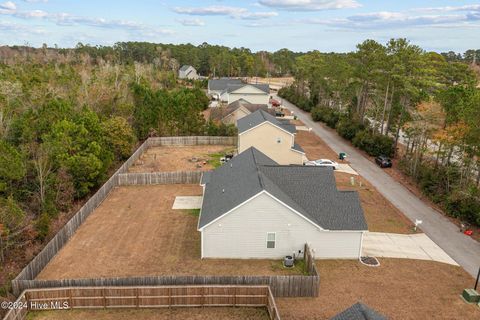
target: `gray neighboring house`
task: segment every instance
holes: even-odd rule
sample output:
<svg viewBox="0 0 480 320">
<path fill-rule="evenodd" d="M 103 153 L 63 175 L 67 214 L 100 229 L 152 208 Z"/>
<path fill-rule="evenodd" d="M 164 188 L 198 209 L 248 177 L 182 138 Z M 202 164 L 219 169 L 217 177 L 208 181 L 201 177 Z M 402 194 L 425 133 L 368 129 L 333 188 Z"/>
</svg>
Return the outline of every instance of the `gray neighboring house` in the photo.
<svg viewBox="0 0 480 320">
<path fill-rule="evenodd" d="M 239 85 L 243 84 L 242 80 L 241 79 L 233 78 L 221 78 L 217 79 L 210 79 L 208 82 L 208 94 L 212 96 L 217 99 L 220 99 L 220 97 L 225 90 L 226 90 L 229 85 Z"/>
<path fill-rule="evenodd" d="M 366 305 L 362 303 L 358 302 L 342 312 L 338 314 L 329 320 L 387 320 L 387 318 L 377 312 Z"/>
<path fill-rule="evenodd" d="M 199 79 L 199 77 L 196 70 L 193 66 L 187 65 L 183 65 L 179 70 L 178 74 L 178 78 L 183 79 L 195 80 Z"/>
<path fill-rule="evenodd" d="M 363 233 L 368 230 L 358 194 L 352 191 L 338 191 L 332 169 L 309 166 L 281 166 L 255 148 L 250 148 L 215 170 L 203 174 L 201 184 L 204 189 L 202 206 L 197 229 L 201 232 L 201 258 L 278 259 L 286 255 L 299 254 L 307 242 L 314 251 L 316 259 L 358 259 L 361 253 Z"/>
</svg>

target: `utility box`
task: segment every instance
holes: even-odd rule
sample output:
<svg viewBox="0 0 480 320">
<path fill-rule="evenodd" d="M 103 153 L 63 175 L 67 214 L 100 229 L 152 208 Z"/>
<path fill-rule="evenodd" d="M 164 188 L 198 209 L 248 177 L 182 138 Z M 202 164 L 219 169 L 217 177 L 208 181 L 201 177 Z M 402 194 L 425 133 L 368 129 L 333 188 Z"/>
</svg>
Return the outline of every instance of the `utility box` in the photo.
<svg viewBox="0 0 480 320">
<path fill-rule="evenodd" d="M 479 303 L 480 301 L 480 295 L 476 290 L 472 289 L 464 289 L 462 296 L 467 302 L 472 303 Z"/>
</svg>

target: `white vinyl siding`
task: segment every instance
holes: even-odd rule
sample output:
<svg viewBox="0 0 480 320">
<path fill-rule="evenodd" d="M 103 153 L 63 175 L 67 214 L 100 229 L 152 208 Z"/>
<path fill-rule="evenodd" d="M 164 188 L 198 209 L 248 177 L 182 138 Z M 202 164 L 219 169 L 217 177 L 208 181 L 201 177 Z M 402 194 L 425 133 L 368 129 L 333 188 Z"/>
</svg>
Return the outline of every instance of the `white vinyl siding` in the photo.
<svg viewBox="0 0 480 320">
<path fill-rule="evenodd" d="M 249 93 L 230 93 L 228 96 L 228 102 L 229 104 L 238 100 L 243 99 L 247 101 L 252 104 L 268 104 L 269 102 L 269 95 L 265 93 L 261 94 Z"/>
<path fill-rule="evenodd" d="M 280 259 L 286 255 L 291 255 L 303 249 L 306 242 L 314 249 L 316 259 L 328 259 L 359 258 L 362 232 L 323 231 L 300 216 L 267 194 L 263 193 L 238 208 L 205 228 L 202 235 L 203 241 L 202 245 L 204 258 L 237 258 L 241 259 L 252 258 L 265 258 Z M 275 232 L 275 248 L 267 248 L 267 233 Z"/>
</svg>

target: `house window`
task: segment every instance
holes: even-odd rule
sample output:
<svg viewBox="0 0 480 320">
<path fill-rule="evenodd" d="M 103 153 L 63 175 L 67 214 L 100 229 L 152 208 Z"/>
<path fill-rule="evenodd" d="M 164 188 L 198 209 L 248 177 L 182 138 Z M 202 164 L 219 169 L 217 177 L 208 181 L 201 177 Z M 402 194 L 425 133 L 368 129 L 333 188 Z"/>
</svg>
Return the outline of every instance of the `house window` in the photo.
<svg viewBox="0 0 480 320">
<path fill-rule="evenodd" d="M 281 143 L 281 139 L 279 136 L 276 141 L 278 142 L 276 143 Z"/>
<path fill-rule="evenodd" d="M 267 233 L 267 248 L 275 248 L 276 236 L 276 234 L 272 232 L 273 233 L 268 232 L 270 233 Z"/>
</svg>

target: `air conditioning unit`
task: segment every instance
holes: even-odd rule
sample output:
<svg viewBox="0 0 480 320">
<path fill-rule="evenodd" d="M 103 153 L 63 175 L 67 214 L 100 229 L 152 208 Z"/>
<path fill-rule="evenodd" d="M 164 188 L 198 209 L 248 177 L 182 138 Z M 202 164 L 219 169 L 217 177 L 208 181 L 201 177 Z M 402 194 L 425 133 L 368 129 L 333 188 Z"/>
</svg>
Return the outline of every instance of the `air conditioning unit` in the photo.
<svg viewBox="0 0 480 320">
<path fill-rule="evenodd" d="M 284 267 L 289 268 L 295 267 L 294 266 L 294 257 L 292 256 L 285 256 L 283 264 L 284 264 Z"/>
</svg>

